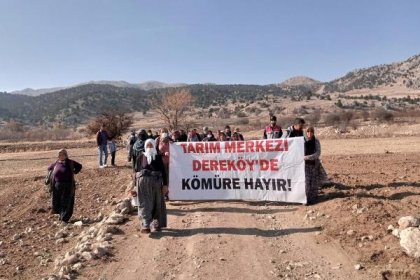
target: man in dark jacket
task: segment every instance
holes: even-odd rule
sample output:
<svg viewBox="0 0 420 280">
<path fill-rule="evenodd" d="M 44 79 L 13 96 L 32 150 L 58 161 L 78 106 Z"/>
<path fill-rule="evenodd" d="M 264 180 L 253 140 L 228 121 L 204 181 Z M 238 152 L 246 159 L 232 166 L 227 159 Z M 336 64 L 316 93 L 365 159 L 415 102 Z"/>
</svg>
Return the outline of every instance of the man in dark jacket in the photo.
<svg viewBox="0 0 420 280">
<path fill-rule="evenodd" d="M 107 159 L 108 155 L 107 148 L 107 142 L 109 138 L 108 134 L 104 129 L 104 125 L 101 125 L 100 129 L 97 133 L 96 135 L 96 139 L 98 150 L 98 154 L 99 168 L 103 168 L 107 166 Z"/>
<path fill-rule="evenodd" d="M 288 128 L 286 131 L 286 138 L 297 137 L 305 136 L 304 135 L 303 130 L 305 122 L 304 119 L 300 118 L 296 118 L 293 125 L 289 127 Z"/>
</svg>

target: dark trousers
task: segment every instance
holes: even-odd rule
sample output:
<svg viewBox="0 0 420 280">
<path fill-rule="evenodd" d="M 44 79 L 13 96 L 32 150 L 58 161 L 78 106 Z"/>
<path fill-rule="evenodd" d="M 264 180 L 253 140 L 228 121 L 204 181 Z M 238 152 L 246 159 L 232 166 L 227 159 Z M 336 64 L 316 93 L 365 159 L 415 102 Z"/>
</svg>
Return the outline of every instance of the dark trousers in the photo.
<svg viewBox="0 0 420 280">
<path fill-rule="evenodd" d="M 116 151 L 112 151 L 114 152 L 111 152 L 111 165 L 115 165 L 115 159 Z"/>
<path fill-rule="evenodd" d="M 75 193 L 74 184 L 71 182 L 56 182 L 52 192 L 52 208 L 55 214 L 60 214 L 60 220 L 65 222 L 69 221 L 73 213 L 74 204 L 75 200 Z"/>
</svg>

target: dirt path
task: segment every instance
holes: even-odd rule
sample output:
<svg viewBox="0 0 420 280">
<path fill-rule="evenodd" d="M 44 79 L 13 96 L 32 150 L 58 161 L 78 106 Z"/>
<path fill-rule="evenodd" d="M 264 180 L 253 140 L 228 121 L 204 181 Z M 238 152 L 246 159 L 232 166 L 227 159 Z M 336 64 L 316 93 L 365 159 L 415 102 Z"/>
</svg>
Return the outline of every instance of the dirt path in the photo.
<svg viewBox="0 0 420 280">
<path fill-rule="evenodd" d="M 201 203 L 185 202 L 174 202 L 169 205 L 170 228 L 160 233 L 153 233 L 149 236 L 137 232 L 139 224 L 136 216 L 124 226 L 125 235 L 119 243 L 115 258 L 117 262 L 111 262 L 100 268 L 89 268 L 84 271 L 82 279 L 160 279 L 274 279 L 278 278 L 293 279 L 367 279 L 363 272 L 355 272 L 353 260 L 335 243 L 320 243 L 317 239 L 321 229 L 307 224 L 298 209 L 300 205 L 293 206 L 257 203 L 237 202 L 205 202 Z"/>
<path fill-rule="evenodd" d="M 417 261 L 409 257 L 402 251 L 397 238 L 387 232 L 387 228 L 391 223 L 395 226 L 400 217 L 409 215 L 420 216 L 420 149 L 418 137 L 394 138 L 322 140 L 323 163 L 333 183 L 322 190 L 318 202 L 312 206 L 241 202 L 174 202 L 169 205 L 169 229 L 149 237 L 140 234 L 138 218 L 133 214 L 128 222 L 120 226 L 124 233 L 115 235 L 112 243 L 115 247 L 114 255 L 102 259 L 85 262 L 77 279 L 319 279 L 420 279 L 420 267 Z M 46 151 L 4 152 L 0 154 L 0 205 L 3 215 L 0 221 L 0 279 L 39 279 L 54 272 L 54 259 L 73 248 L 81 231 L 92 225 L 99 214 L 108 214 L 119 200 L 127 196 L 126 188 L 131 172 L 123 151 L 117 154 L 117 168 L 98 169 L 94 148 L 79 147 L 69 150 L 72 158 L 83 163 L 84 169 L 77 175 L 78 187 L 73 222 L 81 220 L 88 223 L 81 228 L 73 226 L 71 230 L 73 236 L 63 244 L 55 244 L 54 235 L 60 228 L 50 210 L 50 202 L 43 183 L 46 168 L 55 158 L 56 150 Z M 364 268 L 358 271 L 353 266 L 360 262 Z M 16 234 L 22 235 L 21 239 L 15 239 Z M 346 234 L 350 229 L 354 234 Z M 37 254 L 42 253 L 41 259 Z"/>
</svg>

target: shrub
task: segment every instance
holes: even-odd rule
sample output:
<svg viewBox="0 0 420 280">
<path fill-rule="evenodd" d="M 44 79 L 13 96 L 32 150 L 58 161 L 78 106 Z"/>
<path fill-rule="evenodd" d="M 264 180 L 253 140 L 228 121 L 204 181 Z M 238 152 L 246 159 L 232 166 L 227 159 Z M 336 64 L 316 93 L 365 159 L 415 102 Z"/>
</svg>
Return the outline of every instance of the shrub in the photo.
<svg viewBox="0 0 420 280">
<path fill-rule="evenodd" d="M 103 125 L 108 134 L 110 138 L 119 137 L 124 133 L 128 131 L 133 122 L 133 117 L 129 116 L 124 113 L 114 112 L 107 112 L 100 115 L 91 119 L 88 124 L 86 128 L 88 134 L 92 135 L 98 132 L 101 126 Z"/>
<path fill-rule="evenodd" d="M 337 127 L 340 121 L 340 117 L 338 113 L 330 113 L 326 115 L 324 121 L 326 125 Z"/>
<path fill-rule="evenodd" d="M 394 119 L 394 115 L 393 113 L 382 108 L 379 108 L 372 112 L 372 117 L 377 120 L 381 122 L 392 122 Z"/>
</svg>

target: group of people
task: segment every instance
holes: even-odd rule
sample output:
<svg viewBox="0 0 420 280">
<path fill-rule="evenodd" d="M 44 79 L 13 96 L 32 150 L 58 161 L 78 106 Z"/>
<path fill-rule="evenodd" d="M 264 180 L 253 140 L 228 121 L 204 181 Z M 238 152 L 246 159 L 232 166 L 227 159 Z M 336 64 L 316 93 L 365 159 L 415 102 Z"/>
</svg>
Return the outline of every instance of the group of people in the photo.
<svg viewBox="0 0 420 280">
<path fill-rule="evenodd" d="M 327 175 L 320 161 L 321 147 L 319 140 L 315 136 L 315 132 L 314 127 L 310 126 L 306 128 L 304 133 L 305 121 L 301 118 L 296 118 L 293 124 L 286 129 L 285 138 L 300 137 L 305 137 L 304 148 L 305 172 L 305 189 L 307 200 L 307 204 L 313 204 L 318 194 L 319 189 L 323 182 L 327 180 Z M 270 117 L 270 123 L 264 130 L 263 139 L 269 139 L 282 138 L 283 134 L 281 126 L 277 125 L 277 119 L 274 115 Z"/>
<path fill-rule="evenodd" d="M 167 226 L 167 214 L 165 202 L 168 198 L 169 162 L 169 146 L 171 142 L 222 141 L 244 141 L 244 137 L 237 128 L 232 132 L 230 126 L 226 126 L 224 131 L 218 130 L 216 136 L 205 126 L 200 135 L 194 128 L 187 133 L 183 130 L 176 130 L 169 133 L 168 129 L 162 128 L 159 135 L 154 135 L 151 130 L 141 129 L 137 134 L 133 131 L 130 135 L 127 142 L 128 155 L 127 160 L 132 163 L 133 177 L 133 187 L 132 194 L 138 201 L 142 233 L 150 233 L 152 226 L 156 232 Z M 317 196 L 319 187 L 326 178 L 326 174 L 319 159 L 321 152 L 321 146 L 319 141 L 315 136 L 314 127 L 305 127 L 305 121 L 300 118 L 296 118 L 293 124 L 285 130 L 284 136 L 281 126 L 277 125 L 277 120 L 275 116 L 271 116 L 269 125 L 264 128 L 263 139 L 287 138 L 305 136 L 304 152 L 306 185 L 305 190 L 308 204 L 313 203 Z M 60 215 L 60 220 L 67 222 L 73 213 L 75 189 L 74 177 L 82 168 L 81 164 L 68 158 L 67 150 L 61 149 L 57 161 L 50 165 L 48 170 L 53 170 L 52 203 L 53 212 Z M 102 126 L 95 137 L 97 141 L 100 167 L 105 167 L 107 160 L 107 148 L 110 148 L 112 157 L 111 164 L 115 165 L 115 142 L 110 138 Z"/>
</svg>

